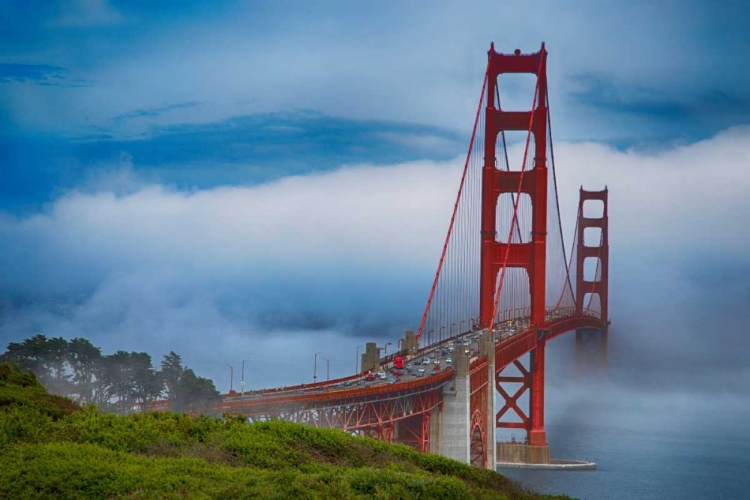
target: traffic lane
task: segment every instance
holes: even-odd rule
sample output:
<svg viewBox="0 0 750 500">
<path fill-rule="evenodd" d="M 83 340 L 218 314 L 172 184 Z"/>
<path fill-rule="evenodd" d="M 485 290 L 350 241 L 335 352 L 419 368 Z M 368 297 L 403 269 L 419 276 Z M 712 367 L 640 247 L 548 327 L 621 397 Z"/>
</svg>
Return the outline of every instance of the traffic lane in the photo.
<svg viewBox="0 0 750 500">
<path fill-rule="evenodd" d="M 412 374 L 404 369 L 401 375 L 396 377 L 396 383 L 408 382 L 439 373 L 453 365 L 445 360 L 451 357 L 453 351 L 449 350 L 449 343 L 441 346 L 425 350 L 419 355 L 407 360 L 407 364 L 412 364 Z M 324 392 L 350 390 L 354 388 L 374 387 L 388 384 L 388 379 L 394 377 L 392 373 L 393 367 L 388 367 L 385 381 L 378 378 L 372 381 L 367 381 L 364 376 L 347 382 L 319 387 L 299 389 L 290 391 L 279 391 L 273 394 L 266 394 L 244 395 L 241 399 L 259 397 L 276 396 L 285 393 Z M 470 332 L 458 337 L 454 343 L 454 349 L 462 346 L 470 348 L 470 355 L 475 355 L 478 350 L 477 340 L 473 338 L 477 334 Z M 416 373 L 421 368 L 425 369 L 423 377 L 419 377 Z M 463 340 L 468 336 L 472 338 L 469 344 L 464 344 Z M 439 361 L 439 370 L 435 370 L 435 360 Z M 425 359 L 430 361 L 426 364 L 421 363 Z M 418 359 L 420 364 L 415 364 Z M 431 357 L 434 352 L 435 356 Z"/>
</svg>

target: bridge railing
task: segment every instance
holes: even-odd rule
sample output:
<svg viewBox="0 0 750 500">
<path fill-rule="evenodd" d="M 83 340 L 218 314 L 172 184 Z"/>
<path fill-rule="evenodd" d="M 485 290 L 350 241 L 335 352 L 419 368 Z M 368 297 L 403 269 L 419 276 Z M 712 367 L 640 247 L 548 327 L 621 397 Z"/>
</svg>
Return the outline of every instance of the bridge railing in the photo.
<svg viewBox="0 0 750 500">
<path fill-rule="evenodd" d="M 243 396 L 255 396 L 274 395 L 285 392 L 290 392 L 322 389 L 362 378 L 362 372 L 352 375 L 331 380 L 312 383 L 303 383 L 295 385 L 264 389 L 245 391 Z M 555 308 L 551 307 L 546 309 L 546 320 L 548 321 L 582 314 L 588 316 L 599 318 L 600 312 L 587 308 L 579 314 L 574 307 Z M 420 348 L 415 354 L 411 355 L 412 358 L 422 356 L 424 352 L 433 349 L 439 349 L 456 340 L 479 330 L 473 329 L 442 340 Z M 522 322 L 530 318 L 530 308 L 515 308 L 504 313 L 508 318 L 497 324 L 498 329 L 502 329 L 504 323 L 518 321 Z M 408 350 L 402 349 L 381 358 L 379 364 L 381 368 L 391 365 L 397 355 L 410 357 Z M 519 328 L 519 333 L 530 326 L 522 323 L 523 328 Z M 240 397 L 240 393 L 230 396 L 225 394 L 225 397 Z"/>
<path fill-rule="evenodd" d="M 350 381 L 354 381 L 363 377 L 363 373 L 357 373 L 349 376 L 324 381 L 311 383 L 307 384 L 303 383 L 296 385 L 246 391 L 242 394 L 224 395 L 224 397 L 257 396 L 272 395 L 283 392 L 291 392 L 303 390 L 313 390 L 338 385 Z M 394 353 L 388 355 L 380 359 L 379 365 L 381 368 L 393 363 L 396 355 L 408 355 L 407 351 L 403 349 Z"/>
<path fill-rule="evenodd" d="M 225 398 L 220 405 L 221 411 L 236 410 L 246 407 L 273 406 L 277 407 L 287 404 L 296 404 L 308 402 L 316 402 L 321 403 L 334 400 L 349 400 L 353 398 L 359 401 L 373 396 L 386 395 L 393 397 L 394 393 L 406 396 L 418 389 L 429 390 L 441 385 L 453 377 L 453 369 L 447 369 L 421 379 L 394 385 L 383 385 L 361 388 L 352 388 L 341 390 L 324 389 L 320 391 L 313 391 L 295 394 L 291 393 L 281 394 L 277 397 L 268 399 L 262 398 Z"/>
</svg>

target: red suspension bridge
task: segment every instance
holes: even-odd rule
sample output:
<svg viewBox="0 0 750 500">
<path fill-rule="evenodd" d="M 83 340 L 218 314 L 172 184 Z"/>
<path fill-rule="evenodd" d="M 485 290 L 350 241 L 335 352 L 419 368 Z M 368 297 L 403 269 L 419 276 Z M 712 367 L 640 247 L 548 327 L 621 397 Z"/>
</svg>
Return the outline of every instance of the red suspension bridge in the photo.
<svg viewBox="0 0 750 500">
<path fill-rule="evenodd" d="M 569 250 L 565 247 L 560 216 L 547 82 L 547 52 L 543 43 L 539 53 L 500 54 L 491 45 L 469 148 L 437 270 L 418 329 L 406 332 L 399 352 L 383 358 L 373 342 L 362 356 L 362 371 L 349 377 L 318 383 L 229 395 L 223 399 L 222 411 L 246 416 L 249 420 L 284 419 L 408 444 L 422 451 L 438 453 L 480 466 L 494 468 L 497 462 L 550 463 L 544 420 L 545 354 L 547 342 L 567 332 L 576 332 L 577 354 L 581 360 L 594 344 L 605 354 L 608 324 L 608 240 L 607 191 L 581 191 L 575 231 Z M 536 84 L 529 111 L 504 110 L 500 104 L 502 75 L 535 74 Z M 512 131 L 525 133 L 521 162 L 510 162 L 506 133 Z M 496 428 L 517 429 L 527 434 L 520 443 L 495 443 Z M 599 202 L 604 206 L 600 217 L 584 217 L 584 205 Z M 585 245 L 584 234 L 593 227 L 598 233 L 598 245 Z M 403 372 L 388 379 L 400 363 L 396 356 L 407 359 Z M 522 408 L 519 399 L 528 394 L 528 410 Z M 596 270 L 590 279 L 585 279 L 584 268 Z M 368 373 L 383 372 L 374 381 Z M 529 354 L 528 365 L 521 362 Z"/>
</svg>

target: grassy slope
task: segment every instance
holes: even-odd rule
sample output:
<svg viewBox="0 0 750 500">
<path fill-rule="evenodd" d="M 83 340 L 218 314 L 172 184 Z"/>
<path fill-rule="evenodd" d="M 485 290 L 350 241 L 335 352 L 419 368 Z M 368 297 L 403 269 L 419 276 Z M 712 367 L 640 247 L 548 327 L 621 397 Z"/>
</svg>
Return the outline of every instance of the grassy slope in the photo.
<svg viewBox="0 0 750 500">
<path fill-rule="evenodd" d="M 250 425 L 236 419 L 222 420 L 205 417 L 194 419 L 186 415 L 153 413 L 126 417 L 104 414 L 92 408 L 81 409 L 67 399 L 48 395 L 32 375 L 6 364 L 0 366 L 0 498 L 216 498 L 225 499 L 264 498 L 335 499 L 339 498 L 502 499 L 554 498 L 521 491 L 502 475 L 475 468 L 435 455 L 418 453 L 408 447 L 350 436 L 337 430 L 319 429 L 283 422 L 272 422 Z"/>
</svg>

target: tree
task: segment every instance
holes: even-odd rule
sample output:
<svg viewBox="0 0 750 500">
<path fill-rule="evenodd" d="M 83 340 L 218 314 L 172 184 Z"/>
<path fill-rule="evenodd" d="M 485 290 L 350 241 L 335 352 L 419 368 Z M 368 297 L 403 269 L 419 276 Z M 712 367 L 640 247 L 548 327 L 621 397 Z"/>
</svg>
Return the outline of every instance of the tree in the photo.
<svg viewBox="0 0 750 500">
<path fill-rule="evenodd" d="M 73 338 L 68 345 L 68 362 L 73 372 L 72 380 L 74 385 L 74 391 L 78 396 L 78 403 L 87 404 L 97 401 L 95 396 L 97 366 L 101 364 L 101 352 L 100 348 L 94 346 L 89 340 L 81 338 Z"/>
<path fill-rule="evenodd" d="M 32 370 L 40 381 L 49 377 L 49 371 L 44 362 L 47 357 L 47 339 L 45 335 L 38 334 L 19 343 L 12 342 L 8 344 L 6 351 L 2 356 L 4 361 L 12 362 L 24 370 Z"/>
<path fill-rule="evenodd" d="M 130 384 L 131 394 L 136 402 L 140 403 L 144 406 L 148 403 L 158 398 L 162 392 L 162 384 L 160 378 L 152 366 L 151 356 L 144 352 L 138 353 L 134 352 L 130 354 L 129 367 Z"/>
<path fill-rule="evenodd" d="M 0 361 L 10 361 L 25 370 L 32 370 L 39 381 L 51 392 L 75 397 L 82 404 L 94 403 L 103 410 L 129 412 L 136 402 L 145 407 L 166 392 L 172 410 L 189 409 L 206 410 L 212 407 L 220 397 L 212 381 L 198 376 L 189 368 L 183 367 L 181 357 L 173 351 L 163 357 L 160 372 L 154 369 L 150 354 L 143 352 L 118 351 L 110 355 L 102 355 L 101 350 L 86 339 L 76 338 L 69 341 L 60 337 L 49 339 L 40 333 L 19 343 L 9 343 L 6 352 L 0 355 Z"/>
<path fill-rule="evenodd" d="M 67 340 L 61 337 L 55 337 L 47 340 L 43 353 L 43 362 L 46 367 L 50 377 L 46 384 L 48 391 L 55 394 L 68 395 L 74 390 L 70 381 L 71 376 L 67 373 L 68 351 L 69 346 Z"/>
<path fill-rule="evenodd" d="M 101 409 L 105 410 L 111 408 L 111 401 L 115 394 L 115 382 L 117 367 L 110 356 L 100 356 L 98 360 L 93 364 L 92 370 L 93 374 L 92 389 L 92 401 Z"/>
<path fill-rule="evenodd" d="M 160 376 L 165 389 L 166 395 L 170 402 L 170 408 L 176 409 L 178 397 L 180 378 L 184 370 L 180 356 L 171 350 L 170 353 L 164 356 L 161 365 L 161 369 Z"/>
<path fill-rule="evenodd" d="M 181 410 L 193 409 L 200 412 L 204 412 L 210 410 L 221 398 L 219 391 L 215 387 L 213 381 L 202 377 L 196 376 L 192 369 L 186 368 L 181 375 L 179 383 L 178 409 Z"/>
<path fill-rule="evenodd" d="M 105 357 L 105 368 L 103 374 L 110 387 L 109 394 L 113 397 L 117 398 L 116 406 L 117 410 L 122 413 L 127 413 L 132 406 L 133 400 L 133 393 L 131 357 L 131 353 L 124 351 L 118 351 L 113 354 Z"/>
<path fill-rule="evenodd" d="M 55 337 L 57 338 L 52 338 L 47 341 L 44 352 L 44 360 L 49 368 L 53 378 L 60 380 L 67 378 L 65 371 L 65 367 L 68 357 L 68 344 L 67 340 L 61 337 Z"/>
<path fill-rule="evenodd" d="M 39 334 L 18 343 L 9 343 L 6 351 L 1 359 L 14 363 L 24 370 L 32 370 L 40 382 L 52 393 L 67 395 L 71 389 L 70 378 L 66 371 L 68 342 L 61 337 L 50 339 L 43 335 Z"/>
</svg>

